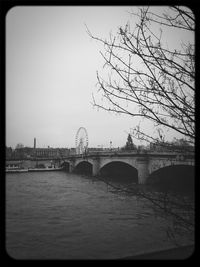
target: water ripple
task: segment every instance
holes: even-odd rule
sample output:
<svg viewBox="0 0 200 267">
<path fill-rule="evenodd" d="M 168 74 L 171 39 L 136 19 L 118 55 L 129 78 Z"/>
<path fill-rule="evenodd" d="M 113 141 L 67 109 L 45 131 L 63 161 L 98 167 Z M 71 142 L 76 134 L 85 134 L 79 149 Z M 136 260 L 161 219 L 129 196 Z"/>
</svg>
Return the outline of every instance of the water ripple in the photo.
<svg viewBox="0 0 200 267">
<path fill-rule="evenodd" d="M 107 185 L 103 182 L 96 179 L 92 179 L 77 175 L 60 172 L 55 172 L 54 174 L 50 173 L 37 174 L 39 173 L 10 174 L 6 175 L 6 241 L 8 253 L 15 258 L 41 259 L 49 259 L 56 258 L 60 259 L 97 258 L 117 258 L 129 255 L 155 247 L 160 247 L 170 245 L 163 227 L 163 220 L 154 217 L 153 213 L 145 206 L 145 202 L 136 199 L 136 197 L 109 191 Z"/>
</svg>

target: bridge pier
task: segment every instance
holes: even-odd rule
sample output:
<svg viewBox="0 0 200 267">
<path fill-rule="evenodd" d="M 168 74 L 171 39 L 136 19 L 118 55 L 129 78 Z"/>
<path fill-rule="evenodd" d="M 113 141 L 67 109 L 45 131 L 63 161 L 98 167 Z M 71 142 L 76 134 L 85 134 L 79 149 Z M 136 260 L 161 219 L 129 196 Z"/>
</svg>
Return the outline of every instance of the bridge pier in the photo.
<svg viewBox="0 0 200 267">
<path fill-rule="evenodd" d="M 94 176 L 98 175 L 99 173 L 100 167 L 99 160 L 97 159 L 93 161 L 92 174 Z"/>
<path fill-rule="evenodd" d="M 70 162 L 69 165 L 69 173 L 72 173 L 74 168 L 73 163 Z"/>
<path fill-rule="evenodd" d="M 138 183 L 141 184 L 145 184 L 149 175 L 148 160 L 146 159 L 139 159 L 137 160 L 138 164 Z"/>
</svg>

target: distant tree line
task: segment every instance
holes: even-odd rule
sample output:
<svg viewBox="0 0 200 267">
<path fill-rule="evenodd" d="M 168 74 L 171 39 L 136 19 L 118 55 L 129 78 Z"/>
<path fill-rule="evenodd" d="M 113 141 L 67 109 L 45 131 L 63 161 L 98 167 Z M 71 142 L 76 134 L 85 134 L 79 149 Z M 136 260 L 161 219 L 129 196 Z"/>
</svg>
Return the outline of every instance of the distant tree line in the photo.
<svg viewBox="0 0 200 267">
<path fill-rule="evenodd" d="M 54 157 L 61 158 L 65 156 L 69 155 L 71 150 L 72 150 L 73 153 L 73 149 L 63 148 L 49 148 L 51 147 L 45 148 L 38 148 L 26 147 L 22 144 L 20 143 L 16 145 L 17 146 L 13 149 L 12 147 L 6 147 L 6 159 L 28 159 L 37 157 L 42 158 L 49 158 Z"/>
<path fill-rule="evenodd" d="M 131 135 L 132 134 L 128 134 L 127 140 L 125 146 L 124 145 L 121 149 L 121 151 L 127 151 L 142 150 L 159 151 L 163 151 L 186 152 L 194 152 L 194 146 L 191 145 L 186 139 L 182 138 L 180 139 L 174 138 L 172 142 L 152 142 L 149 144 L 145 146 L 144 145 L 136 146 L 133 142 Z"/>
</svg>

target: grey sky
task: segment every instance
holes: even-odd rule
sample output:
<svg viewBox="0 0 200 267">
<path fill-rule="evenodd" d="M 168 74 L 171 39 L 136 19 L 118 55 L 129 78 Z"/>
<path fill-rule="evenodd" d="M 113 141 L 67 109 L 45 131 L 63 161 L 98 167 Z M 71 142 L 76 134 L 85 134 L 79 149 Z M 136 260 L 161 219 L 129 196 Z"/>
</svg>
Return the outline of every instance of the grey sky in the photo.
<svg viewBox="0 0 200 267">
<path fill-rule="evenodd" d="M 85 23 L 92 33 L 101 37 L 107 37 L 111 31 L 116 33 L 118 26 L 125 25 L 131 16 L 127 13 L 131 8 L 127 6 L 97 7 L 70 6 L 56 7 L 15 7 L 8 12 L 6 20 L 6 145 L 14 147 L 20 142 L 27 146 L 33 146 L 33 138 L 37 137 L 37 146 L 42 147 L 52 146 L 57 147 L 75 147 L 75 135 L 79 127 L 83 126 L 87 129 L 89 138 L 89 147 L 95 147 L 102 145 L 107 148 L 112 140 L 114 147 L 123 146 L 127 138 L 127 133 L 136 123 L 135 119 L 122 116 L 118 116 L 94 109 L 91 104 L 92 96 L 96 89 L 96 70 L 102 70 L 103 60 L 99 52 L 102 47 L 96 42 L 90 39 L 86 32 Z"/>
</svg>

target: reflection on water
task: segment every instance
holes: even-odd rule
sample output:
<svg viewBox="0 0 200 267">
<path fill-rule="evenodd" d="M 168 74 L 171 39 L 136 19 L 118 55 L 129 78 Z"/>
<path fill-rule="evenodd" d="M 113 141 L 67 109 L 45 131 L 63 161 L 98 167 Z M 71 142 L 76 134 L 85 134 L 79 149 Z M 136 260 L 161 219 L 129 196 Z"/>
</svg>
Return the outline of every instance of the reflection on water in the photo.
<svg viewBox="0 0 200 267">
<path fill-rule="evenodd" d="M 6 174 L 6 245 L 8 254 L 14 258 L 43 259 L 108 259 L 119 258 L 151 251 L 172 247 L 174 244 L 166 231 L 172 224 L 171 218 L 167 216 L 158 216 L 152 206 L 152 202 L 147 198 L 142 197 L 139 193 L 143 191 L 144 186 L 137 185 L 130 180 L 125 182 L 118 180 L 99 178 L 61 172 L 32 173 Z M 187 244 L 191 241 L 187 234 L 178 237 L 178 242 L 182 244 Z M 146 189 L 148 193 L 152 191 Z"/>
</svg>

